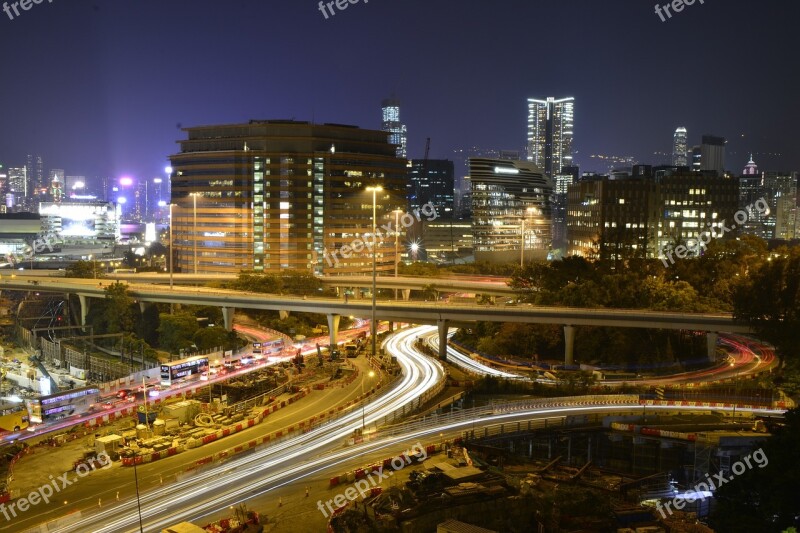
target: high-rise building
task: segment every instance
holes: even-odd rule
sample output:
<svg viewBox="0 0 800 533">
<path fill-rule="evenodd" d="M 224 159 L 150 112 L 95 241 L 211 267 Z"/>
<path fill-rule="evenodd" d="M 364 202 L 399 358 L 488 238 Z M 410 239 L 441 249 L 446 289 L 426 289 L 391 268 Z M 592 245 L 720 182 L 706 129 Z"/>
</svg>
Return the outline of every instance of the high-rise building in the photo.
<svg viewBox="0 0 800 533">
<path fill-rule="evenodd" d="M 686 127 L 680 127 L 675 130 L 673 141 L 673 148 L 672 165 L 677 166 L 684 167 L 688 166 L 688 139 Z"/>
<path fill-rule="evenodd" d="M 691 163 L 690 167 L 692 171 L 699 172 L 702 168 L 702 149 L 701 145 L 696 145 L 692 147 L 691 154 Z"/>
<path fill-rule="evenodd" d="M 757 164 L 754 162 L 752 153 L 748 162 L 743 171 L 743 176 L 755 176 L 759 174 Z"/>
<path fill-rule="evenodd" d="M 606 176 L 600 176 L 584 180 L 569 187 L 567 197 L 567 253 L 593 259 L 617 261 L 638 257 L 655 257 L 659 219 L 658 184 L 650 178 L 634 178 L 614 180 Z"/>
<path fill-rule="evenodd" d="M 452 160 L 426 160 L 416 159 L 411 161 L 409 171 L 409 189 L 408 200 L 409 210 L 413 211 L 428 203 L 434 205 L 441 216 L 448 218 L 452 217 L 454 212 L 454 165 Z"/>
<path fill-rule="evenodd" d="M 720 176 L 713 176 L 713 172 L 705 173 L 678 173 L 663 177 L 659 184 L 659 197 L 661 216 L 658 238 L 658 250 L 665 250 L 680 244 L 695 245 L 703 233 L 713 231 L 714 235 L 726 235 L 721 225 L 726 222 L 730 226 L 739 207 L 739 184 L 737 180 Z"/>
<path fill-rule="evenodd" d="M 377 270 L 394 272 L 394 238 L 385 238 L 385 229 L 372 236 L 373 212 L 372 193 L 365 189 L 371 185 L 384 188 L 376 196 L 377 228 L 394 222 L 393 210 L 407 206 L 407 161 L 398 157 L 385 132 L 333 124 L 316 125 L 305 122 L 273 120 L 255 120 L 248 123 L 184 128 L 189 138 L 180 141 L 180 152 L 171 156 L 172 216 L 174 247 L 177 254 L 175 266 L 183 272 L 234 273 L 244 269 L 276 273 L 286 269 L 303 270 L 327 274 L 372 272 L 372 241 L 376 239 Z"/>
<path fill-rule="evenodd" d="M 798 203 L 798 189 L 796 179 L 790 189 L 789 193 L 783 196 L 778 199 L 776 212 L 775 238 L 783 240 L 791 240 L 800 238 L 800 206 Z"/>
<path fill-rule="evenodd" d="M 700 170 L 709 171 L 714 171 L 719 176 L 723 176 L 725 171 L 724 167 L 725 163 L 725 151 L 726 139 L 722 137 L 718 137 L 710 135 L 702 135 L 702 143 L 700 147 Z"/>
<path fill-rule="evenodd" d="M 568 245 L 567 232 L 567 195 L 569 186 L 577 183 L 580 175 L 579 167 L 574 166 L 567 166 L 562 169 L 564 172 L 553 177 L 554 190 L 552 202 L 552 209 L 553 227 L 552 231 L 553 239 L 553 249 L 558 250 L 561 255 L 566 251 Z"/>
<path fill-rule="evenodd" d="M 764 198 L 765 194 L 762 182 L 762 177 L 758 172 L 758 168 L 751 157 L 750 161 L 744 170 L 744 175 L 739 178 L 739 209 L 744 210 L 749 213 L 747 220 L 741 227 L 741 233 L 757 236 L 761 238 L 767 239 L 771 238 L 771 229 L 765 223 L 770 214 L 753 208 L 758 200 Z"/>
<path fill-rule="evenodd" d="M 48 193 L 50 198 L 55 202 L 61 202 L 65 193 L 65 189 L 64 185 L 65 181 L 65 171 L 62 169 L 51 169 L 49 177 L 49 184 Z"/>
<path fill-rule="evenodd" d="M 586 180 L 569 187 L 567 214 L 568 253 L 595 259 L 618 260 L 635 257 L 661 257 L 663 252 L 679 245 L 694 246 L 704 232 L 713 231 L 715 236 L 725 234 L 720 227 L 725 221 L 730 226 L 739 204 L 737 180 L 715 176 L 711 173 L 694 173 L 685 171 L 662 174 L 658 180 L 650 176 L 613 180 L 604 176 Z"/>
<path fill-rule="evenodd" d="M 572 166 L 574 109 L 575 99 L 571 97 L 558 99 L 549 96 L 546 100 L 528 99 L 528 119 L 527 132 L 528 152 L 527 159 L 543 170 L 548 177 L 562 174 L 563 166 Z"/>
<path fill-rule="evenodd" d="M 472 192 L 472 212 L 475 260 L 499 263 L 519 261 L 522 253 L 527 260 L 548 258 L 552 242 L 552 218 L 551 209 L 552 183 L 534 163 L 499 159 L 469 158 L 469 163 Z"/>
<path fill-rule="evenodd" d="M 30 196 L 29 189 L 30 185 L 26 167 L 8 168 L 8 188 L 7 193 L 13 196 L 12 203 L 12 207 L 14 211 L 24 211 L 30 208 Z"/>
<path fill-rule="evenodd" d="M 44 171 L 43 158 L 39 155 L 27 154 L 26 172 L 28 177 L 28 200 L 27 204 L 29 209 L 36 209 L 40 200 L 46 197 L 49 185 L 46 181 Z"/>
<path fill-rule="evenodd" d="M 389 133 L 389 142 L 396 146 L 396 156 L 402 158 L 407 158 L 407 126 L 400 121 L 400 101 L 396 99 L 386 99 L 382 101 L 382 131 Z"/>
<path fill-rule="evenodd" d="M 762 214 L 766 237 L 764 238 L 780 238 L 777 226 L 777 220 L 779 209 L 779 203 L 782 198 L 791 198 L 788 202 L 783 203 L 784 210 L 788 208 L 796 195 L 797 179 L 797 173 L 765 171 L 762 175 L 763 196 L 769 206 L 769 211 L 766 215 Z"/>
</svg>

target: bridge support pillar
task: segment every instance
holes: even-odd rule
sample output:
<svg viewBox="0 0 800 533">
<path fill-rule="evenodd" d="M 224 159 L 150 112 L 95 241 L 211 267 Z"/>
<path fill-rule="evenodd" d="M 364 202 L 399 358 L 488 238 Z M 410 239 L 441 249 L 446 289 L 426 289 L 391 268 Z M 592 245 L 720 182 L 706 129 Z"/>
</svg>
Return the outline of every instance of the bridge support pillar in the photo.
<svg viewBox="0 0 800 533">
<path fill-rule="evenodd" d="M 409 301 L 410 299 L 411 290 L 409 289 L 402 289 L 402 296 L 404 301 Z"/>
<path fill-rule="evenodd" d="M 568 325 L 564 326 L 565 344 L 565 364 L 570 365 L 574 364 L 574 352 L 575 330 L 575 326 Z"/>
<path fill-rule="evenodd" d="M 147 302 L 139 301 L 139 305 L 140 311 L 143 315 L 147 309 L 148 308 L 154 304 L 151 302 Z"/>
<path fill-rule="evenodd" d="M 222 307 L 222 311 L 224 322 L 225 329 L 228 331 L 232 331 L 233 327 L 233 323 L 235 315 L 235 307 Z"/>
<path fill-rule="evenodd" d="M 79 302 L 80 306 L 80 325 L 84 330 L 86 325 L 86 319 L 89 311 L 90 301 L 88 296 L 82 295 L 78 295 Z"/>
<path fill-rule="evenodd" d="M 439 344 L 439 356 L 440 360 L 445 361 L 447 360 L 447 351 L 448 329 L 449 329 L 447 320 L 438 320 L 437 324 L 438 328 Z"/>
<path fill-rule="evenodd" d="M 707 338 L 707 354 L 709 361 L 713 362 L 716 361 L 716 347 L 718 339 L 718 332 L 707 332 L 706 336 Z"/>
<path fill-rule="evenodd" d="M 289 317 L 289 311 L 279 310 L 279 316 L 280 320 L 284 320 Z"/>
<path fill-rule="evenodd" d="M 340 315 L 332 314 L 328 314 L 327 317 L 330 338 L 329 345 L 332 350 L 337 345 L 338 339 L 338 332 L 340 320 Z"/>
</svg>

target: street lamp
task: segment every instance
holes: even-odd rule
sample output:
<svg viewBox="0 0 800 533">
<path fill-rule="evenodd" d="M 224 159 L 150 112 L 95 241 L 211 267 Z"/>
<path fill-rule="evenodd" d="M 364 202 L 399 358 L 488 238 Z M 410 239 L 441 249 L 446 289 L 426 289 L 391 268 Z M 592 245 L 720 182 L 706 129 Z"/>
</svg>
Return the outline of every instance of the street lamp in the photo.
<svg viewBox="0 0 800 533">
<path fill-rule="evenodd" d="M 394 226 L 395 234 L 395 281 L 398 276 L 399 264 L 399 220 L 400 214 L 404 211 L 401 209 L 396 209 L 392 212 L 395 214 L 395 228 Z M 395 300 L 399 299 L 398 298 L 398 290 L 399 289 L 395 288 Z"/>
<path fill-rule="evenodd" d="M 372 218 L 372 253 L 373 257 L 372 266 L 372 298 L 371 321 L 371 335 L 372 355 L 374 358 L 377 354 L 376 343 L 377 326 L 376 328 L 376 273 L 377 241 L 376 237 L 377 229 L 377 214 L 376 193 L 384 189 L 380 186 L 369 186 L 366 190 L 372 192 L 372 205 L 373 209 Z"/>
<path fill-rule="evenodd" d="M 93 278 L 96 279 L 97 277 L 97 264 L 96 259 L 91 253 L 88 257 L 89 260 L 92 261 L 93 271 Z"/>
<path fill-rule="evenodd" d="M 196 200 L 199 193 L 190 193 L 193 199 L 193 252 L 194 274 L 197 274 L 198 267 L 197 258 L 197 202 Z"/>
<path fill-rule="evenodd" d="M 362 377 L 361 385 L 362 407 L 362 435 L 365 428 L 365 406 L 364 397 L 364 381 L 367 376 L 370 377 L 371 378 L 375 376 L 375 372 L 371 370 L 367 375 Z"/>
</svg>

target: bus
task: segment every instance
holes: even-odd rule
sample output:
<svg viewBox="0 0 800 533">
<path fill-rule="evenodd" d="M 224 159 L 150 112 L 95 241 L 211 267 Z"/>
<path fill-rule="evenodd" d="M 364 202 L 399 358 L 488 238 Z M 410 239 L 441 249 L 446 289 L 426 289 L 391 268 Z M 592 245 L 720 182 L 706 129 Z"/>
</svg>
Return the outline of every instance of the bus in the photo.
<svg viewBox="0 0 800 533">
<path fill-rule="evenodd" d="M 283 350 L 284 346 L 284 338 L 279 338 L 279 339 L 268 341 L 262 344 L 262 350 L 264 354 L 269 355 L 278 354 Z"/>
<path fill-rule="evenodd" d="M 182 382 L 189 379 L 200 378 L 202 374 L 208 371 L 209 367 L 208 356 L 195 356 L 168 363 L 162 364 L 160 373 L 161 385 L 165 387 L 169 387 L 176 383 Z"/>
<path fill-rule="evenodd" d="M 85 387 L 81 388 L 68 390 L 32 399 L 25 400 L 30 423 L 37 424 L 60 420 L 75 414 L 82 414 L 87 412 L 91 406 L 99 401 L 100 393 L 99 387 Z"/>
<path fill-rule="evenodd" d="M 26 429 L 29 425 L 29 414 L 26 408 L 23 404 L 0 404 L 0 430 L 10 432 L 14 431 L 14 432 Z"/>
</svg>

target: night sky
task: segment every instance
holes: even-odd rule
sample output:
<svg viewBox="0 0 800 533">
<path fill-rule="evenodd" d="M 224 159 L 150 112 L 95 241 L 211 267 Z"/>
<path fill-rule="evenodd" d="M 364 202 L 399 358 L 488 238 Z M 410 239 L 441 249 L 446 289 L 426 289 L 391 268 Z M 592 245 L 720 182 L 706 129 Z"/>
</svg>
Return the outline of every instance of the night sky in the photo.
<svg viewBox="0 0 800 533">
<path fill-rule="evenodd" d="M 456 148 L 520 149 L 525 145 L 527 97 L 576 96 L 576 159 L 583 170 L 607 170 L 591 154 L 633 155 L 641 162 L 661 163 L 677 126 L 687 126 L 692 145 L 706 132 L 729 138 L 727 167 L 740 173 L 751 150 L 762 169 L 800 170 L 798 27 L 800 4 L 792 0 L 699 0 L 664 23 L 654 12 L 654 0 L 378 0 L 360 1 L 326 20 L 314 0 L 46 0 L 12 20 L 0 11 L 0 163 L 21 167 L 28 152 L 41 153 L 48 168 L 65 168 L 68 175 L 153 177 L 161 174 L 182 133 L 177 127 L 265 119 L 292 119 L 380 128 L 380 100 L 393 94 L 403 102 L 402 119 L 408 125 L 410 157 L 422 156 L 426 137 L 431 137 L 431 158 L 452 158 Z"/>
</svg>

